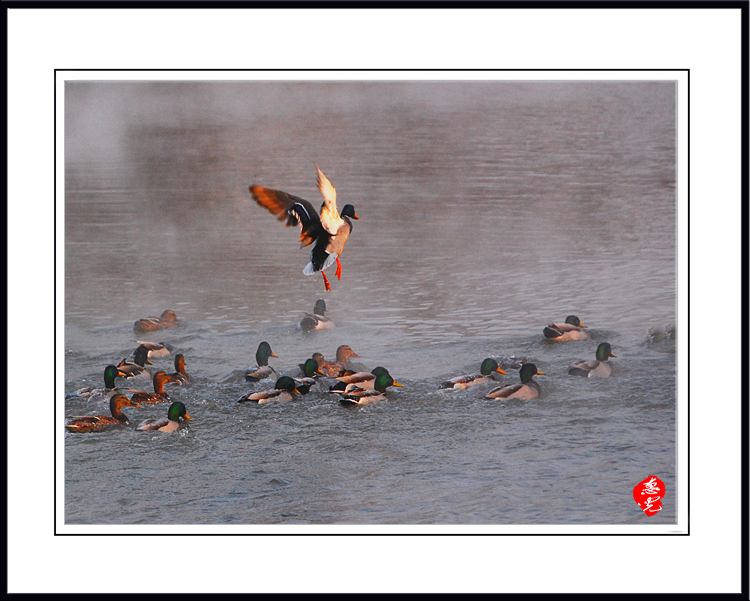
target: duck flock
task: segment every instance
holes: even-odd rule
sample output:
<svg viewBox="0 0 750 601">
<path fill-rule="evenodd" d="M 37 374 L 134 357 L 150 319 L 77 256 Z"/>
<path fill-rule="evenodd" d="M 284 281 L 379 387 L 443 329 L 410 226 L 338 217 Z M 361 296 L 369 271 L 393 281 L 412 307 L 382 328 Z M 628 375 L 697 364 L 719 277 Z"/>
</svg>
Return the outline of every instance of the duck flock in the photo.
<svg viewBox="0 0 750 601">
<path fill-rule="evenodd" d="M 315 353 L 299 365 L 299 374 L 279 375 L 267 362 L 276 356 L 267 340 L 258 345 L 255 365 L 247 369 L 244 378 L 253 387 L 236 402 L 261 404 L 292 401 L 299 395 L 309 394 L 314 386 L 338 397 L 342 405 L 352 407 L 387 400 L 387 388 L 403 386 L 394 380 L 387 368 L 379 366 L 369 371 L 354 371 L 348 364 L 350 357 L 359 357 L 348 344 L 337 347 L 335 361 L 326 361 L 322 353 Z M 88 415 L 68 417 L 64 426 L 68 432 L 97 432 L 116 426 L 129 426 L 130 422 L 122 408 L 170 402 L 165 385 L 190 385 L 192 380 L 186 371 L 186 359 L 183 353 L 174 354 L 174 373 L 159 370 L 152 373 L 146 366 L 153 365 L 149 358 L 171 356 L 174 349 L 170 344 L 138 341 L 131 362 L 125 359 L 104 367 L 104 388 L 83 388 L 67 395 L 109 404 L 111 415 Z M 336 277 L 341 280 L 342 270 L 339 258 L 352 230 L 352 219 L 358 219 L 353 206 L 348 203 L 339 214 L 336 204 L 336 190 L 317 165 L 318 186 L 324 201 L 318 214 L 309 201 L 284 192 L 252 185 L 249 190 L 256 202 L 290 226 L 299 225 L 301 247 L 312 245 L 310 261 L 303 270 L 304 275 L 322 274 L 326 290 L 332 290 L 324 270 L 336 263 Z M 542 391 L 533 376 L 545 374 L 525 359 L 507 361 L 501 367 L 496 358 L 488 357 L 482 361 L 477 372 L 452 378 L 439 385 L 440 390 L 458 390 L 495 382 L 498 374 L 509 375 L 502 367 L 519 369 L 520 382 L 492 388 L 484 395 L 484 399 L 535 399 Z M 607 360 L 615 356 L 609 343 L 603 342 L 598 345 L 594 359 L 578 362 L 568 368 L 568 375 L 588 377 L 610 377 L 613 364 Z M 190 416 L 184 403 L 177 401 L 170 404 L 165 418 L 144 420 L 134 429 L 144 431 L 175 432 Z M 588 340 L 589 336 L 578 317 L 570 314 L 563 323 L 550 323 L 542 330 L 546 339 L 557 342 Z M 305 315 L 296 327 L 305 333 L 332 328 L 336 325 L 327 317 L 325 299 L 318 299 L 312 313 Z M 180 326 L 175 311 L 166 310 L 159 316 L 135 321 L 134 330 L 139 334 Z M 117 378 L 131 382 L 152 382 L 153 392 L 116 386 Z"/>
</svg>

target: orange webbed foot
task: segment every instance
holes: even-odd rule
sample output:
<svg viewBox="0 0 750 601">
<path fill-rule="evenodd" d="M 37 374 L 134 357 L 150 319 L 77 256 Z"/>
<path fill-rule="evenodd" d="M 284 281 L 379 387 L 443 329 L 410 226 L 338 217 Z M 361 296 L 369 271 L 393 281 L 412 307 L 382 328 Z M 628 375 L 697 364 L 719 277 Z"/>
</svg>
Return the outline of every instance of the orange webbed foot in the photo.
<svg viewBox="0 0 750 601">
<path fill-rule="evenodd" d="M 321 273 L 324 279 L 325 285 L 326 290 L 329 291 L 331 290 L 330 284 L 328 280 L 326 275 L 321 270 Z"/>
<path fill-rule="evenodd" d="M 342 267 L 338 257 L 337 256 L 336 261 L 337 265 L 336 274 L 339 280 L 341 280 Z"/>
</svg>

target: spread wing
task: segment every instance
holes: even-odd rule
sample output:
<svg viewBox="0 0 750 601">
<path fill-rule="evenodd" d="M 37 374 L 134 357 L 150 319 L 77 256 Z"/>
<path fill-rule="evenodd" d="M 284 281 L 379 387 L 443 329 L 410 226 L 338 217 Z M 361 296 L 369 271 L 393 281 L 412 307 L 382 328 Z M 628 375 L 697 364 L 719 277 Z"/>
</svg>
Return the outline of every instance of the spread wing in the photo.
<svg viewBox="0 0 750 601">
<path fill-rule="evenodd" d="M 317 171 L 318 187 L 325 201 L 332 203 L 334 208 L 336 207 L 336 192 L 335 188 L 319 168 L 315 165 Z"/>
<path fill-rule="evenodd" d="M 301 247 L 307 246 L 316 240 L 320 234 L 322 228 L 319 216 L 309 201 L 281 191 L 251 185 L 249 189 L 255 201 L 278 217 L 279 222 L 285 220 L 288 227 L 296 225 L 300 226 L 301 232 L 300 237 Z"/>
</svg>

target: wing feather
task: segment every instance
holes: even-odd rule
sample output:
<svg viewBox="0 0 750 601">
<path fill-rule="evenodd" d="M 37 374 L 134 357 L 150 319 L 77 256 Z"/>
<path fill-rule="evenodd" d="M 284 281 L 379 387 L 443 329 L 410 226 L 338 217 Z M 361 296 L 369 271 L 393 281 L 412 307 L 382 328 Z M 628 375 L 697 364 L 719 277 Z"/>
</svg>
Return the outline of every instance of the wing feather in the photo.
<svg viewBox="0 0 750 601">
<path fill-rule="evenodd" d="M 278 217 L 279 222 L 286 220 L 286 227 L 299 225 L 301 230 L 300 239 L 302 248 L 314 242 L 322 228 L 319 215 L 309 201 L 282 191 L 250 185 L 249 190 L 255 201 L 270 212 Z"/>
</svg>

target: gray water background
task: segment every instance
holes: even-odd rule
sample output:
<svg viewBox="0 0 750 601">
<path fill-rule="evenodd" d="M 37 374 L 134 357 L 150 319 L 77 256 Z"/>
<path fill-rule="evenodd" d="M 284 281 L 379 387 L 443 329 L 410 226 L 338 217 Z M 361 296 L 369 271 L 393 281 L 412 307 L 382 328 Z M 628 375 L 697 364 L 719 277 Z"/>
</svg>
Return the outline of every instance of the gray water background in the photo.
<svg viewBox="0 0 750 601">
<path fill-rule="evenodd" d="M 65 392 L 101 382 L 104 367 L 131 354 L 138 339 L 168 342 L 185 355 L 194 385 L 169 389 L 173 399 L 184 401 L 193 419 L 176 434 L 144 433 L 123 428 L 87 435 L 65 434 L 65 521 L 69 524 L 669 524 L 676 520 L 675 488 L 676 358 L 674 342 L 650 337 L 676 321 L 675 83 L 669 82 L 68 82 L 65 94 Z M 350 344 L 359 355 L 354 367 L 386 366 L 405 388 L 391 389 L 386 402 L 348 410 L 321 387 L 289 404 L 237 405 L 236 399 L 255 386 L 241 381 L 261 339 L 269 341 L 278 358 L 269 362 L 280 373 L 297 374 L 297 365 L 317 350 L 332 358 L 338 344 Z M 324 293 L 322 278 L 302 275 L 309 251 L 298 249 L 298 229 L 287 228 L 251 200 L 249 184 L 281 189 L 319 204 L 313 160 L 338 188 L 339 207 L 352 202 L 360 216 L 342 258 L 343 277 Z M 487 355 L 529 357 L 543 370 L 541 399 L 522 402 L 484 401 L 489 385 L 463 391 L 437 391 L 445 378 L 474 371 Z M 586 380 L 566 375 L 572 361 L 592 358 L 598 342 L 612 343 L 617 371 L 609 380 Z M 542 337 L 542 327 L 573 312 L 588 325 L 594 340 L 551 344 Z M 651 473 L 666 482 L 663 512 L 647 518 L 633 501 L 632 488 Z M 321 296 L 326 299 L 334 330 L 302 334 L 293 327 Z M 168 308 L 177 312 L 181 327 L 136 336 L 132 322 Z M 107 412 L 106 407 L 79 399 L 62 400 L 67 415 Z M 166 405 L 125 410 L 133 423 L 166 414 Z M 172 357 L 153 359 L 156 368 L 172 371 Z M 516 370 L 497 382 L 516 383 Z"/>
</svg>

